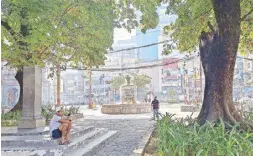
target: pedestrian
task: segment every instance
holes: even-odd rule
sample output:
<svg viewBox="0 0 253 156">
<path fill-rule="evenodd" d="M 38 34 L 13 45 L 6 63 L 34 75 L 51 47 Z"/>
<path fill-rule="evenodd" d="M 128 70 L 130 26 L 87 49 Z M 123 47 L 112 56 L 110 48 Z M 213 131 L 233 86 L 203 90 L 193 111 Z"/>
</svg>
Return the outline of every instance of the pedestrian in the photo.
<svg viewBox="0 0 253 156">
<path fill-rule="evenodd" d="M 155 116 L 158 120 L 159 118 L 159 100 L 158 102 L 157 97 L 155 97 L 151 104 L 153 107 L 153 111 L 154 119 L 155 121 Z"/>
</svg>

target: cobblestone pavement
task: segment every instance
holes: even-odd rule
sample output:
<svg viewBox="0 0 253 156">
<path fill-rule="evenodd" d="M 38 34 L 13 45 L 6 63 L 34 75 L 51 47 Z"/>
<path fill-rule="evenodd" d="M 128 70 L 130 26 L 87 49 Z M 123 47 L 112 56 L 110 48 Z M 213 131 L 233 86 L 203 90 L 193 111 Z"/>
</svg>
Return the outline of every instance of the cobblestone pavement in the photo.
<svg viewBox="0 0 253 156">
<path fill-rule="evenodd" d="M 98 120 L 86 119 L 82 119 L 78 121 L 77 120 L 77 124 L 91 126 L 107 128 L 110 130 L 117 130 L 117 133 L 115 137 L 95 154 L 95 156 L 130 156 L 132 155 L 134 150 L 138 149 L 139 146 L 144 144 L 143 140 L 145 140 L 144 138 L 148 136 L 151 132 L 153 129 L 154 125 L 154 121 L 150 121 L 149 119 L 112 119 Z"/>
</svg>

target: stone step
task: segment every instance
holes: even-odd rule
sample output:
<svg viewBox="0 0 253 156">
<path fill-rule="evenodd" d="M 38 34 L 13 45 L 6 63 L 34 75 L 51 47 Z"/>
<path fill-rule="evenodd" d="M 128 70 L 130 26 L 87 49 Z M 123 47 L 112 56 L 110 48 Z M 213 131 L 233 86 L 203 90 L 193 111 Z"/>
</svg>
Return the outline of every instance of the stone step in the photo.
<svg viewBox="0 0 253 156">
<path fill-rule="evenodd" d="M 40 135 L 48 135 L 50 132 L 49 128 L 47 125 L 46 127 L 33 129 L 17 129 L 17 127 L 1 127 L 1 136 L 23 136 Z M 73 130 L 76 129 L 81 129 L 79 128 L 83 126 L 81 126 L 75 125 L 77 124 L 72 124 Z"/>
<path fill-rule="evenodd" d="M 49 133 L 49 128 L 48 126 L 43 128 L 29 129 L 17 129 L 17 127 L 1 127 L 1 136 L 21 136 L 30 135 L 28 136 L 35 135 L 44 135 Z"/>
<path fill-rule="evenodd" d="M 1 139 L 1 143 L 2 147 L 21 147 L 25 146 L 34 147 L 38 147 L 42 146 L 45 147 L 58 145 L 59 139 L 52 139 L 50 135 L 48 134 L 44 135 L 35 135 L 27 136 L 29 135 L 19 136 L 2 136 Z M 87 127 L 82 127 L 78 126 L 80 127 L 76 127 L 71 131 L 71 135 L 72 139 L 74 139 L 87 133 L 95 129 L 93 126 Z"/>
<path fill-rule="evenodd" d="M 98 137 L 88 144 L 78 149 L 71 152 L 65 153 L 64 152 L 63 156 L 93 156 L 96 152 L 98 150 L 102 148 L 107 142 L 111 141 L 117 132 L 115 131 L 109 131 L 107 132 L 103 135 L 100 137 Z"/>
<path fill-rule="evenodd" d="M 64 155 L 62 154 L 68 155 L 68 153 L 71 153 L 80 148 L 87 145 L 95 140 L 96 140 L 104 136 L 108 131 L 108 129 L 102 128 L 97 128 L 93 130 L 78 137 L 74 138 L 70 144 L 66 145 L 62 145 L 46 146 L 32 147 L 28 146 L 16 147 L 2 147 L 1 152 L 2 155 L 6 156 L 17 155 L 21 156 L 38 155 L 44 156 L 51 155 Z"/>
<path fill-rule="evenodd" d="M 64 153 L 70 153 L 88 144 L 94 140 L 94 139 L 99 138 L 105 134 L 107 131 L 108 133 L 108 129 L 102 128 L 97 128 L 97 129 L 85 135 L 81 136 L 80 137 L 75 139 L 72 143 L 68 145 L 67 149 L 64 150 Z"/>
</svg>

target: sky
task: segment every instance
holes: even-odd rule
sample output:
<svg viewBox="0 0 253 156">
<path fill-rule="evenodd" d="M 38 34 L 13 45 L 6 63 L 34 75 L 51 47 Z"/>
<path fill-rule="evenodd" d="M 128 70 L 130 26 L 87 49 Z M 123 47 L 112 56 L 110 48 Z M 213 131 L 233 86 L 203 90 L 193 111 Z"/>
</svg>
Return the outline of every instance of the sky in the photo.
<svg viewBox="0 0 253 156">
<path fill-rule="evenodd" d="M 161 5 L 158 9 L 157 11 L 159 15 L 159 23 L 156 29 L 147 31 L 149 34 L 155 33 L 155 31 L 158 31 L 157 28 L 163 29 L 163 27 L 169 24 L 175 20 L 176 20 L 176 16 L 172 15 L 169 15 L 171 16 L 165 14 L 167 6 L 168 5 Z M 115 45 L 118 41 L 127 40 L 131 40 L 132 37 L 140 35 L 139 32 L 137 34 L 135 29 L 133 29 L 130 34 L 126 29 L 122 28 L 115 28 L 114 31 L 114 43 Z M 178 51 L 175 51 L 171 54 L 167 56 L 172 57 L 176 57 L 181 58 L 185 55 L 180 54 Z M 141 12 L 137 12 L 137 18 L 139 18 L 140 20 Z"/>
<path fill-rule="evenodd" d="M 174 16 L 170 16 L 165 14 L 166 10 L 166 5 L 161 5 L 161 7 L 159 7 L 157 11 L 159 15 L 159 23 L 157 27 L 158 29 L 158 27 L 162 28 L 166 25 L 167 25 L 177 18 Z M 114 43 L 116 43 L 120 40 L 127 40 L 131 39 L 131 37 L 136 35 L 136 32 L 134 28 L 131 32 L 130 34 L 126 29 L 122 28 L 115 28 L 114 31 Z M 137 11 L 137 19 L 140 19 L 141 14 L 142 13 Z M 152 30 L 149 31 L 152 32 Z"/>
</svg>

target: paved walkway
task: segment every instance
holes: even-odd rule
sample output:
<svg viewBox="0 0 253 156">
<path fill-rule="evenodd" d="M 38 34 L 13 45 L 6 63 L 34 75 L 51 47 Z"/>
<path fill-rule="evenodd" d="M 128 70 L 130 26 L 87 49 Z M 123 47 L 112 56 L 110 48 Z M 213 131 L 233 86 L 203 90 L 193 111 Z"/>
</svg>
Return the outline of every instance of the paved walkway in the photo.
<svg viewBox="0 0 253 156">
<path fill-rule="evenodd" d="M 134 151 L 138 151 L 141 152 L 149 136 L 153 130 L 155 122 L 150 120 L 152 116 L 152 113 L 141 114 L 131 115 L 112 115 L 102 114 L 99 106 L 97 110 L 91 110 L 86 108 L 87 106 L 81 108 L 80 112 L 84 114 L 84 118 L 74 121 L 76 125 L 85 126 L 93 126 L 99 128 L 107 128 L 110 130 L 116 130 L 117 132 L 116 136 L 103 147 L 96 152 L 95 156 L 133 156 Z M 180 104 L 172 105 L 167 105 L 162 104 L 161 107 L 160 112 L 164 114 L 167 112 L 176 114 L 176 117 L 184 117 L 192 113 L 184 113 L 180 112 Z M 195 113 L 196 116 L 199 113 Z"/>
<path fill-rule="evenodd" d="M 154 121 L 150 121 L 149 119 L 106 119 L 102 120 L 96 119 L 98 120 L 88 119 L 82 119 L 75 122 L 79 125 L 83 125 L 99 127 L 107 128 L 111 130 L 117 130 L 117 133 L 115 137 L 112 141 L 108 143 L 95 154 L 95 156 L 129 156 L 133 155 L 133 152 L 139 148 L 143 148 L 145 144 L 154 127 Z"/>
<path fill-rule="evenodd" d="M 102 114 L 101 111 L 101 107 L 99 106 L 98 105 L 96 110 L 94 110 L 88 109 L 88 106 L 83 106 L 80 108 L 80 112 L 83 113 L 86 119 L 149 119 L 151 118 L 153 114 L 151 113 L 140 114 L 136 114 L 130 115 L 132 114 L 126 115 L 112 115 Z M 184 104 L 171 104 L 173 105 L 166 104 L 162 104 L 160 105 L 160 109 L 159 111 L 163 114 L 167 113 L 166 112 L 174 114 L 176 114 L 175 117 L 186 117 L 187 115 L 191 115 L 191 112 L 181 112 L 181 106 Z M 193 117 L 195 117 L 198 115 L 198 111 L 193 114 Z"/>
<path fill-rule="evenodd" d="M 151 113 L 142 114 L 126 115 L 112 115 L 102 114 L 100 110 L 100 106 L 98 106 L 96 110 L 92 110 L 85 108 L 81 108 L 80 112 L 84 114 L 84 119 L 78 120 L 77 123 L 79 125 L 83 125 L 99 127 L 108 128 L 111 130 L 117 130 L 117 135 L 111 142 L 107 144 L 94 155 L 99 156 L 132 156 L 134 151 L 142 151 L 138 148 L 143 148 L 145 144 L 154 127 L 155 122 L 150 120 L 153 114 Z M 190 112 L 181 112 L 180 110 L 181 104 L 168 105 L 166 104 L 161 104 L 160 112 L 164 114 L 167 112 L 176 114 L 176 117 L 184 117 L 191 114 Z M 195 116 L 199 113 L 195 113 L 194 116 Z"/>
</svg>

